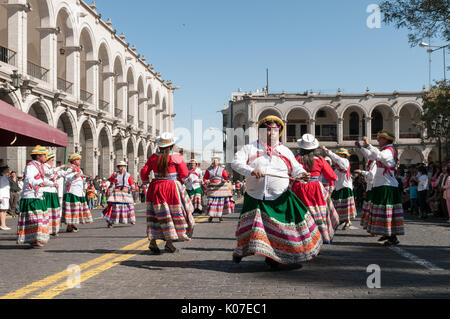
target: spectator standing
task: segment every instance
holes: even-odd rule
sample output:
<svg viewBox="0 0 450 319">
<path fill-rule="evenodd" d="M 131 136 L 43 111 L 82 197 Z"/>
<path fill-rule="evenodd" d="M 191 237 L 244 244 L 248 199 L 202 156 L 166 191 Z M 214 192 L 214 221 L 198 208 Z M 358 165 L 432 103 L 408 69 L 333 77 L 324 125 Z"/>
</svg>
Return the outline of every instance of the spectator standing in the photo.
<svg viewBox="0 0 450 319">
<path fill-rule="evenodd" d="M 427 172 L 427 168 L 422 166 L 419 170 L 418 187 L 418 200 L 419 204 L 420 212 L 419 216 L 424 219 L 427 218 L 428 205 L 427 204 L 428 185 L 429 183 Z"/>
<path fill-rule="evenodd" d="M 95 197 L 96 191 L 94 183 L 95 182 L 91 180 L 88 185 L 87 188 L 86 195 L 88 202 L 89 209 L 91 210 L 95 208 Z"/>
<path fill-rule="evenodd" d="M 18 180 L 16 172 L 12 171 L 10 175 L 9 181 L 10 187 L 10 194 L 9 207 L 8 214 L 11 216 L 15 217 L 16 215 L 16 210 L 18 205 L 21 189 L 19 186 Z"/>
<path fill-rule="evenodd" d="M 445 185 L 444 188 L 444 192 L 443 196 L 446 201 L 446 205 L 448 218 L 447 222 L 450 223 L 450 164 L 448 164 L 446 168 L 447 172 Z"/>
<path fill-rule="evenodd" d="M 411 214 L 414 215 L 418 215 L 418 183 L 416 179 L 411 179 L 410 182 L 409 188 L 406 189 L 409 191 L 410 204 Z"/>
<path fill-rule="evenodd" d="M 0 230 L 10 230 L 10 228 L 6 226 L 6 213 L 9 209 L 10 195 L 10 185 L 8 177 L 9 175 L 9 170 L 8 166 L 2 166 L 4 167 L 0 167 Z"/>
</svg>

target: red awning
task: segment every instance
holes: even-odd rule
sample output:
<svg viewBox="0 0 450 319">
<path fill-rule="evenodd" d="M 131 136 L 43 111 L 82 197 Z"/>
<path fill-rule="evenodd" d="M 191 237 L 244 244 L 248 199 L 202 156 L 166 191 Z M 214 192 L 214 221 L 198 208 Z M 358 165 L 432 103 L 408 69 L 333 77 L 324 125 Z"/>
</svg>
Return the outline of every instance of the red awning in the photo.
<svg viewBox="0 0 450 319">
<path fill-rule="evenodd" d="M 54 147 L 66 147 L 68 142 L 67 134 L 47 124 L 32 116 L 17 109 L 13 106 L 1 100 L 0 101 L 0 146 L 33 146 L 38 145 Z M 16 140 L 12 145 L 11 143 L 16 139 Z"/>
</svg>

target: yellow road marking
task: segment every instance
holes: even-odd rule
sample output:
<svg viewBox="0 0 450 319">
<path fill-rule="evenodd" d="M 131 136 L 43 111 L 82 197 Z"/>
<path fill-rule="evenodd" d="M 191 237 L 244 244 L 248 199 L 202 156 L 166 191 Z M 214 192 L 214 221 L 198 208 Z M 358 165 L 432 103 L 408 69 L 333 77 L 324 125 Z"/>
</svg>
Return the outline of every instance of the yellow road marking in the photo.
<svg viewBox="0 0 450 319">
<path fill-rule="evenodd" d="M 80 284 L 85 281 L 115 266 L 119 263 L 127 260 L 135 256 L 141 252 L 147 250 L 147 244 L 141 246 L 136 249 L 136 253 L 121 256 L 102 264 L 97 267 L 81 273 L 81 277 L 79 282 Z M 59 295 L 67 290 L 72 289 L 66 282 L 61 282 L 63 283 L 57 285 L 42 293 L 30 299 L 51 299 Z"/>
<path fill-rule="evenodd" d="M 116 263 L 134 257 L 138 253 L 134 254 L 121 256 L 111 261 L 107 262 L 106 261 L 121 254 L 121 251 L 131 250 L 138 246 L 142 245 L 145 241 L 145 245 L 141 246 L 136 250 L 143 250 L 147 248 L 148 242 L 148 238 L 145 238 L 129 245 L 128 245 L 113 253 L 106 254 L 102 256 L 87 262 L 79 266 L 81 271 L 96 265 L 100 264 L 99 266 L 81 274 L 82 280 L 80 281 L 84 281 L 110 268 L 114 267 Z M 47 277 L 39 281 L 33 283 L 25 287 L 0 297 L 0 299 L 18 299 L 26 296 L 38 290 L 52 285 L 63 279 L 68 277 L 67 271 L 65 270 Z M 50 299 L 68 289 L 66 281 L 40 294 L 32 299 Z M 208 216 L 199 216 L 194 219 L 197 223 L 205 220 L 209 218 Z M 163 240 L 157 240 L 158 245 Z"/>
<path fill-rule="evenodd" d="M 60 280 L 67 277 L 67 272 L 65 270 L 60 272 L 33 283 L 23 288 L 17 290 L 13 292 L 0 297 L 0 299 L 16 299 L 21 298 L 37 290 L 48 286 L 55 283 Z M 136 242 L 126 246 L 114 253 L 109 253 L 80 265 L 80 269 L 83 270 L 103 262 L 120 254 L 120 251 L 129 250 L 133 249 L 138 246 L 143 244 L 144 242 L 148 242 L 147 238 Z"/>
</svg>

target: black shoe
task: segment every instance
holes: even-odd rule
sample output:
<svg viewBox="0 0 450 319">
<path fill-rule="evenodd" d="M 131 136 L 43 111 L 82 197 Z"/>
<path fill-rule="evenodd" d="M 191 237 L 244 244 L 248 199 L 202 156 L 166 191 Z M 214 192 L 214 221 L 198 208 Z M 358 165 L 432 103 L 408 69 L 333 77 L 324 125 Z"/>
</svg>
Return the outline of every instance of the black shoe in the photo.
<svg viewBox="0 0 450 319">
<path fill-rule="evenodd" d="M 394 236 L 390 238 L 389 241 L 391 244 L 392 245 L 398 245 L 400 243 L 396 236 Z"/>
<path fill-rule="evenodd" d="M 382 242 L 387 240 L 390 238 L 387 236 L 382 236 L 379 240 L 378 238 L 378 242 Z"/>
<path fill-rule="evenodd" d="M 159 248 L 156 246 L 152 246 L 150 243 L 149 247 L 150 251 L 154 254 L 159 255 L 161 252 Z"/>
<path fill-rule="evenodd" d="M 239 264 L 241 262 L 242 258 L 243 257 L 233 255 L 233 260 L 232 258 L 233 263 Z"/>
<path fill-rule="evenodd" d="M 274 260 L 270 258 L 266 257 L 265 262 L 270 268 L 272 270 L 278 270 L 280 264 Z"/>
</svg>

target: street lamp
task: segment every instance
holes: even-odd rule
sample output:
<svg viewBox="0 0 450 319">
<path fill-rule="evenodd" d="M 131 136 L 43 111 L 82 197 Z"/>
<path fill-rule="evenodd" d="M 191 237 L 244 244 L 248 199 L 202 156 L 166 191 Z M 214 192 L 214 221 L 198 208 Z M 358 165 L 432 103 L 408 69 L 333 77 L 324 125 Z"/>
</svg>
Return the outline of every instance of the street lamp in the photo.
<svg viewBox="0 0 450 319">
<path fill-rule="evenodd" d="M 11 75 L 10 76 L 12 80 L 12 87 L 13 85 L 14 89 L 8 89 L 0 88 L 0 93 L 9 94 L 14 92 L 18 90 L 21 86 L 20 84 L 21 76 L 22 75 L 18 74 L 17 70 L 13 70 L 13 74 Z"/>
<path fill-rule="evenodd" d="M 442 114 L 438 116 L 437 121 L 435 120 L 434 119 L 431 123 L 431 129 L 433 133 L 434 136 L 437 137 L 438 141 L 439 159 L 440 166 L 442 164 L 441 137 L 443 135 L 447 135 L 449 126 L 449 121 L 447 117 L 444 122 L 444 117 Z"/>
<path fill-rule="evenodd" d="M 429 79 L 430 89 L 431 87 L 431 53 L 441 49 L 443 50 L 443 56 L 444 76 L 444 83 L 446 83 L 446 59 L 445 54 L 446 56 L 445 48 L 449 46 L 449 44 L 442 46 L 433 46 L 425 42 L 422 42 L 418 45 L 421 47 L 428 47 L 430 48 L 426 51 L 430 54 L 429 61 Z M 430 49 L 433 48 L 435 49 Z"/>
</svg>

